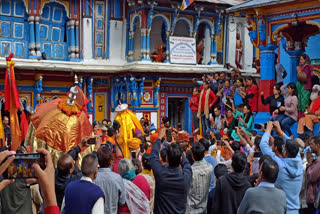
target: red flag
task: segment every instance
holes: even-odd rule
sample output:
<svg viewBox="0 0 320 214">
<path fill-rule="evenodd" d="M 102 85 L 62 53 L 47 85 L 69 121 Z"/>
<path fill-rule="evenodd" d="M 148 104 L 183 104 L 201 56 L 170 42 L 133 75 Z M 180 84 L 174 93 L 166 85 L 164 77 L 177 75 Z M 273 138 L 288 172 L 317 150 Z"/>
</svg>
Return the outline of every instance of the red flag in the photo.
<svg viewBox="0 0 320 214">
<path fill-rule="evenodd" d="M 18 91 L 16 86 L 14 70 L 14 66 L 15 62 L 11 61 L 13 54 L 10 54 L 10 56 L 6 58 L 7 64 L 7 69 L 5 81 L 5 110 L 9 110 L 10 114 L 10 126 L 12 138 L 11 146 L 11 150 L 17 150 L 19 147 L 21 143 L 21 134 L 17 112 L 20 108 L 20 103 Z"/>
<path fill-rule="evenodd" d="M 20 116 L 21 135 L 22 138 L 21 139 L 22 142 L 25 138 L 28 130 L 28 122 L 25 114 L 23 110 L 21 115 Z"/>
</svg>

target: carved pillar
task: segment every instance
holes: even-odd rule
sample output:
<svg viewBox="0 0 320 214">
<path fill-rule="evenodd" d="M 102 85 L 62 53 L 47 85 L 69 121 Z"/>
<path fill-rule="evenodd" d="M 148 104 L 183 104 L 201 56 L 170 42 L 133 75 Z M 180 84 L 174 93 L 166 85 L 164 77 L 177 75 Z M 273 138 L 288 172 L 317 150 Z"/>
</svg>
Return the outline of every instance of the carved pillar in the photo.
<svg viewBox="0 0 320 214">
<path fill-rule="evenodd" d="M 141 31 L 141 59 L 142 61 L 146 61 L 148 59 L 146 58 L 147 52 L 147 37 L 146 39 L 147 35 L 147 30 L 146 28 L 142 28 Z"/>
<path fill-rule="evenodd" d="M 36 54 L 37 56 L 41 56 L 41 50 L 40 52 L 41 47 L 40 38 L 40 16 L 35 16 L 35 30 L 36 38 L 35 36 L 36 40 L 35 42 Z"/>
<path fill-rule="evenodd" d="M 211 49 L 210 53 L 211 59 L 209 63 L 210 64 L 217 64 L 216 57 L 217 52 L 216 48 L 215 35 L 213 34 L 210 35 L 211 39 Z"/>
<path fill-rule="evenodd" d="M 75 24 L 75 58 L 80 58 L 79 51 L 79 21 L 76 21 Z"/>
<path fill-rule="evenodd" d="M 144 77 L 140 79 L 139 86 L 139 94 L 138 99 L 139 97 L 138 101 L 138 105 L 141 106 L 142 104 L 143 97 L 144 91 L 144 83 L 145 77 Z"/>
<path fill-rule="evenodd" d="M 131 31 L 129 33 L 129 42 L 128 57 L 128 61 L 131 62 L 133 61 L 133 56 L 134 40 L 134 33 L 135 32 Z"/>
<path fill-rule="evenodd" d="M 70 38 L 68 50 L 69 54 L 69 58 L 75 58 L 75 20 L 70 20 L 69 22 L 68 20 L 68 24 L 69 40 Z"/>
<path fill-rule="evenodd" d="M 87 111 L 88 113 L 92 113 L 93 111 L 93 77 L 89 77 L 87 80 L 87 97 L 89 101 L 89 103 L 87 105 Z"/>
<path fill-rule="evenodd" d="M 153 87 L 154 85 L 154 105 L 155 107 L 159 107 L 159 99 L 160 95 L 159 97 L 160 91 L 160 86 L 161 78 L 159 78 L 159 79 L 155 81 Z"/>
<path fill-rule="evenodd" d="M 163 62 L 168 63 L 170 62 L 169 44 L 169 38 L 170 32 L 169 28 L 166 32 L 166 60 Z"/>
<path fill-rule="evenodd" d="M 275 81 L 275 69 L 274 65 L 275 59 L 275 52 L 274 52 L 277 47 L 276 45 L 269 44 L 265 46 L 259 46 L 260 51 L 261 49 L 260 61 L 261 65 L 259 86 L 259 91 L 258 96 L 260 97 L 261 92 L 264 92 L 264 97 L 267 97 L 273 94 L 273 87 L 276 82 Z M 270 118 L 269 107 L 264 105 L 261 103 L 261 99 L 258 99 L 258 109 L 259 113 L 256 115 L 255 122 L 256 124 L 261 123 L 263 123 Z"/>
<path fill-rule="evenodd" d="M 36 78 L 37 82 L 36 83 L 36 94 L 37 92 L 36 99 L 36 105 L 39 105 L 41 100 L 41 94 L 43 90 L 42 83 L 43 78 L 42 75 L 37 75 Z"/>
<path fill-rule="evenodd" d="M 150 36 L 151 28 L 147 28 L 146 35 L 146 61 L 151 61 L 150 56 Z"/>
<path fill-rule="evenodd" d="M 34 27 L 35 21 L 35 17 L 31 15 L 31 16 L 28 17 L 29 27 L 29 56 L 31 57 L 36 55 L 36 51 L 35 34 L 35 25 Z"/>
<path fill-rule="evenodd" d="M 131 101 L 131 106 L 135 107 L 138 106 L 138 90 L 137 79 L 135 77 L 131 77 L 130 79 L 131 83 L 131 91 L 132 93 L 131 98 L 132 96 Z"/>
</svg>

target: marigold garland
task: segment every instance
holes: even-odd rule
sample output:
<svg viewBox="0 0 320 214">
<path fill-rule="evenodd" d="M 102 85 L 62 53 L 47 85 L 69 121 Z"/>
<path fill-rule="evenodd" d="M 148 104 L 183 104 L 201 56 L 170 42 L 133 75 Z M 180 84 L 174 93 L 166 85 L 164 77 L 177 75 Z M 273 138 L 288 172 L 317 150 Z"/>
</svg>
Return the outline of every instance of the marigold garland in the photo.
<svg viewBox="0 0 320 214">
<path fill-rule="evenodd" d="M 58 106 L 59 110 L 63 112 L 68 116 L 75 115 L 79 115 L 81 113 L 82 109 L 80 105 L 75 102 L 74 103 L 73 105 L 69 105 L 68 102 L 67 104 L 68 98 L 66 98 L 62 100 L 58 103 Z"/>
</svg>

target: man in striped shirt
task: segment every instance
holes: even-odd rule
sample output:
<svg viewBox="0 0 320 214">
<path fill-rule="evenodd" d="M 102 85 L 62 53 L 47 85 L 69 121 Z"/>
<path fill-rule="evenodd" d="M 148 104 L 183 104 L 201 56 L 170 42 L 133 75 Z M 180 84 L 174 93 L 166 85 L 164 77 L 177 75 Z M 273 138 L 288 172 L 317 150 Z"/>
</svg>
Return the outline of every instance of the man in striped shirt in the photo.
<svg viewBox="0 0 320 214">
<path fill-rule="evenodd" d="M 213 167 L 208 163 L 204 159 L 205 151 L 205 147 L 199 143 L 195 143 L 192 148 L 192 156 L 195 162 L 192 166 L 192 173 L 193 173 L 191 186 L 190 187 L 190 191 L 187 200 L 187 213 L 193 213 L 191 214 L 200 213 L 207 213 L 207 203 L 208 197 L 211 178 L 213 171 Z"/>
</svg>

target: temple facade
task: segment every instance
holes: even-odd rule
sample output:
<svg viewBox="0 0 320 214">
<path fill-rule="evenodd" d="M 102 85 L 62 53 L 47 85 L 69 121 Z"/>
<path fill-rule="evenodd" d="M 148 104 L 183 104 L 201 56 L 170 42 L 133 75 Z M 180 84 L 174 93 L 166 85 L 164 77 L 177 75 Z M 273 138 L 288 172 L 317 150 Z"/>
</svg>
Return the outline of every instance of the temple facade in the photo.
<svg viewBox="0 0 320 214">
<path fill-rule="evenodd" d="M 5 58 L 10 52 L 14 54 L 16 80 L 21 101 L 25 109 L 32 113 L 37 105 L 52 99 L 65 96 L 71 86 L 77 84 L 82 88 L 89 100 L 88 111 L 91 121 L 101 121 L 105 119 L 111 119 L 115 116 L 114 109 L 119 103 L 128 103 L 130 108 L 140 117 L 146 117 L 159 128 L 163 116 L 169 116 L 173 125 L 179 122 L 183 124 L 183 129 L 191 132 L 191 112 L 188 106 L 194 85 L 190 79 L 201 77 L 203 73 L 227 71 L 226 67 L 227 63 L 237 66 L 244 72 L 255 75 L 255 57 L 260 57 L 256 45 L 252 43 L 246 17 L 230 15 L 225 10 L 244 1 L 240 0 L 208 0 L 196 1 L 184 11 L 180 10 L 182 1 L 148 0 L 105 0 L 1 0 L 0 5 L 0 70 L 0 91 L 4 90 L 4 79 L 6 67 Z M 241 40 L 241 56 L 237 50 L 237 40 Z M 2 109 L 2 115 L 8 114 Z M 2 97 L 1 104 L 6 101 Z"/>
</svg>

